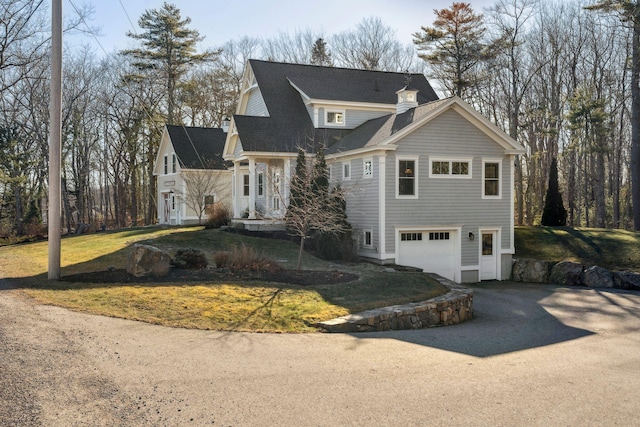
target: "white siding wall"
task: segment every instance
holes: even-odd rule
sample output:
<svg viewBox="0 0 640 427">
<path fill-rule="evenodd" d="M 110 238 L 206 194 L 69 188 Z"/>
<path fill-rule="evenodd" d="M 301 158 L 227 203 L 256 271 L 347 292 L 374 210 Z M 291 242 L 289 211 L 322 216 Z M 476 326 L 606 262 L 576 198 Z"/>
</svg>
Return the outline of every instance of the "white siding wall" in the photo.
<svg viewBox="0 0 640 427">
<path fill-rule="evenodd" d="M 387 208 L 386 247 L 388 253 L 395 252 L 395 227 L 402 226 L 409 227 L 416 226 L 463 225 L 462 232 L 461 265 L 478 265 L 480 239 L 478 227 L 502 227 L 502 240 L 498 246 L 498 250 L 511 248 L 509 227 L 511 223 L 510 212 L 510 167 L 509 157 L 504 155 L 502 148 L 454 111 L 448 111 L 408 136 L 398 143 L 398 149 L 387 156 L 386 204 Z M 404 156 L 418 156 L 418 199 L 396 199 L 396 158 Z M 429 156 L 444 158 L 449 157 L 472 158 L 472 179 L 438 178 L 429 178 Z M 482 158 L 501 158 L 502 178 L 501 185 L 502 199 L 483 199 Z M 468 237 L 469 232 L 473 232 L 477 238 L 471 242 Z"/>
<path fill-rule="evenodd" d="M 348 220 L 354 228 L 354 237 L 358 238 L 359 254 L 376 258 L 376 248 L 380 248 L 380 240 L 378 222 L 379 192 L 379 167 L 378 156 L 368 156 L 373 162 L 373 175 L 370 179 L 363 177 L 364 158 L 358 158 L 337 162 L 332 165 L 334 182 L 339 182 L 346 193 Z M 371 229 L 373 249 L 366 249 L 362 248 L 364 229 Z M 342 175 L 342 165 L 345 161 L 351 164 L 351 179 L 344 181 Z"/>
<path fill-rule="evenodd" d="M 256 88 L 251 90 L 247 104 L 246 111 L 242 114 L 249 116 L 268 116 L 268 111 L 266 105 L 259 89 L 260 88 Z"/>
</svg>

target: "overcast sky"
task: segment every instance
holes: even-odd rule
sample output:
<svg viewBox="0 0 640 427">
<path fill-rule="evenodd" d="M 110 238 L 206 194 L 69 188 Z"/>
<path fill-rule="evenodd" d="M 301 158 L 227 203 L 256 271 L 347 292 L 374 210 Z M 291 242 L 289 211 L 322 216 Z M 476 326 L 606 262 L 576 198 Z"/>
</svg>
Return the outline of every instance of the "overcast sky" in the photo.
<svg viewBox="0 0 640 427">
<path fill-rule="evenodd" d="M 323 32 L 327 36 L 354 28 L 364 17 L 380 17 L 384 24 L 396 30 L 397 39 L 404 44 L 412 43 L 411 34 L 420 30 L 421 26 L 430 26 L 434 20 L 433 9 L 449 8 L 454 0 L 326 0 L 316 1 L 294 0 L 175 0 L 171 2 L 180 9 L 183 18 L 188 17 L 192 20 L 190 26 L 204 35 L 203 48 L 219 46 L 227 41 L 245 36 L 268 38 L 282 32 L 310 29 Z M 99 37 L 100 45 L 108 52 L 131 47 L 132 40 L 124 35 L 128 31 L 141 32 L 136 22 L 146 9 L 161 9 L 164 0 L 64 0 L 63 7 L 65 15 L 73 13 L 72 2 L 76 6 L 86 3 L 94 5 L 94 15 L 90 25 L 100 27 L 104 37 Z M 72 46 L 90 43 L 100 57 L 103 50 L 89 37 L 68 36 L 64 40 Z M 493 4 L 495 0 L 470 0 L 472 7 L 481 14 L 485 8 Z"/>
</svg>

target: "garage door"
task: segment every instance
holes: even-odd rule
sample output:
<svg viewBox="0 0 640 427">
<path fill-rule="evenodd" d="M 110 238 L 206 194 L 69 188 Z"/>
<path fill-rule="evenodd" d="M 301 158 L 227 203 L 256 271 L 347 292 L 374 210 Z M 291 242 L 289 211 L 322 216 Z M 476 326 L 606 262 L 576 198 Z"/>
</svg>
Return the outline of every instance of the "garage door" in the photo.
<svg viewBox="0 0 640 427">
<path fill-rule="evenodd" d="M 430 272 L 438 274 L 451 280 L 455 280 L 456 264 L 456 230 L 440 231 L 422 230 L 424 231 L 403 231 L 399 233 L 399 240 L 397 260 L 398 264 L 421 268 L 426 272 Z"/>
</svg>

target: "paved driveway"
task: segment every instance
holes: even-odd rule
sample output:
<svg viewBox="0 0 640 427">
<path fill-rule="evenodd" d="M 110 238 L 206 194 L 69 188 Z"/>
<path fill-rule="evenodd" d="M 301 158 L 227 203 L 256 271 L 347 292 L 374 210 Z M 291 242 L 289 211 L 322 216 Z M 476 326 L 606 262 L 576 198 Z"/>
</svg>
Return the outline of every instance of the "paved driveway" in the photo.
<svg viewBox="0 0 640 427">
<path fill-rule="evenodd" d="M 314 334 L 294 335 L 227 333 L 173 329 L 129 321 L 75 313 L 59 308 L 36 305 L 7 291 L 0 291 L 0 425 L 210 425 L 257 426 L 434 425 L 640 425 L 640 294 L 507 283 L 476 286 L 475 320 L 446 328 L 349 335 Z"/>
</svg>

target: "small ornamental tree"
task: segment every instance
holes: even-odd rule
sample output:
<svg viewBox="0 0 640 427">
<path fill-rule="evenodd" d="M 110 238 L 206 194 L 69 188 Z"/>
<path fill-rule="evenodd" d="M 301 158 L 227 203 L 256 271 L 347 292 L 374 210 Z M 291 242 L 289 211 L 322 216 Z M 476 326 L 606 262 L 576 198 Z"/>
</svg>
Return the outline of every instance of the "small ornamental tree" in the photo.
<svg viewBox="0 0 640 427">
<path fill-rule="evenodd" d="M 545 204 L 542 219 L 542 225 L 547 226 L 566 226 L 567 214 L 563 204 L 562 196 L 559 190 L 558 179 L 557 160 L 553 157 L 550 170 L 548 187 L 545 198 Z"/>
<path fill-rule="evenodd" d="M 290 200 L 285 216 L 285 223 L 290 234 L 300 238 L 299 254 L 296 269 L 300 270 L 305 241 L 315 234 L 324 234 L 330 236 L 335 236 L 347 232 L 350 228 L 343 215 L 339 213 L 340 209 L 335 209 L 333 200 L 337 200 L 335 191 L 329 194 L 328 187 L 328 173 L 322 148 L 311 165 L 307 166 L 306 156 L 303 150 L 299 150 L 295 175 L 291 178 L 290 189 Z"/>
</svg>

